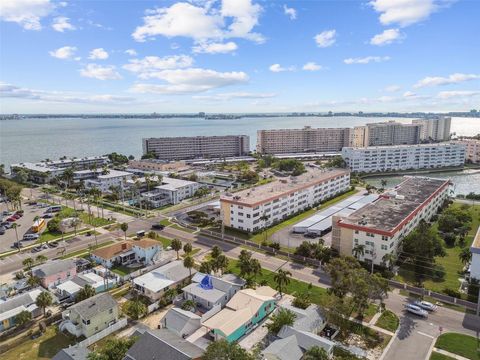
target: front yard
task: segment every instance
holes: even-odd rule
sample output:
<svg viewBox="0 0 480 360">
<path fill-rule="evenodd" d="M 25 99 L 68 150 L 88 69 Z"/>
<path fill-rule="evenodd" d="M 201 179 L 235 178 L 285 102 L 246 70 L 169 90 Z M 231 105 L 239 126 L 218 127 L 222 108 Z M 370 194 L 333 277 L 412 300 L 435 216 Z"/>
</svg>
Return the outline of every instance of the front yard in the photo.
<svg viewBox="0 0 480 360">
<path fill-rule="evenodd" d="M 392 312 L 388 310 L 385 310 L 382 314 L 377 321 L 375 325 L 379 327 L 389 331 L 394 332 L 396 331 L 399 325 L 399 319 L 397 315 Z"/>
<path fill-rule="evenodd" d="M 471 336 L 455 333 L 445 333 L 438 337 L 436 342 L 435 347 L 466 358 L 473 360 L 480 360 L 480 339 Z"/>
</svg>

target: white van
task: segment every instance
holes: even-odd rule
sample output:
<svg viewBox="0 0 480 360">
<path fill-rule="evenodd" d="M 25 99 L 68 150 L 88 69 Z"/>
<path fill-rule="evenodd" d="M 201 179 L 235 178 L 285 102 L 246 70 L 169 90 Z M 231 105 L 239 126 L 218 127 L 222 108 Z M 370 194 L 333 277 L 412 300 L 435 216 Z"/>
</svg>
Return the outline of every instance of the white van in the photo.
<svg viewBox="0 0 480 360">
<path fill-rule="evenodd" d="M 46 213 L 49 213 L 58 212 L 62 210 L 62 206 L 58 205 L 53 205 L 55 206 L 51 206 L 47 208 Z"/>
<path fill-rule="evenodd" d="M 24 234 L 23 239 L 24 240 L 36 240 L 40 237 L 39 236 L 38 234 L 34 234 L 28 233 L 30 234 Z"/>
</svg>

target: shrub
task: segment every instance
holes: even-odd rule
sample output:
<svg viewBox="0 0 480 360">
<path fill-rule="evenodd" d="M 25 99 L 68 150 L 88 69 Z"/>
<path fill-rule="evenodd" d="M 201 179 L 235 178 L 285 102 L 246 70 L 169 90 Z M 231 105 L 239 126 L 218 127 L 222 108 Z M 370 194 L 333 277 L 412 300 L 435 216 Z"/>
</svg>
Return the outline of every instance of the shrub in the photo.
<svg viewBox="0 0 480 360">
<path fill-rule="evenodd" d="M 458 298 L 461 298 L 461 293 L 459 291 L 448 288 L 445 288 L 443 291 L 446 295 Z"/>
</svg>

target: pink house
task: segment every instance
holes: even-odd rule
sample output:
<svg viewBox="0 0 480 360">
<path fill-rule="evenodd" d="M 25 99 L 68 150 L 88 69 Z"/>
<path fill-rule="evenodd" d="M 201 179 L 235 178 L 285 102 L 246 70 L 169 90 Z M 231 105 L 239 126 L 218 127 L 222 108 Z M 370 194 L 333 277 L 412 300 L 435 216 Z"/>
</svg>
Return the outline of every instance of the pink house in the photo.
<svg viewBox="0 0 480 360">
<path fill-rule="evenodd" d="M 42 286 L 47 289 L 52 288 L 61 283 L 72 278 L 77 274 L 75 261 L 69 259 L 63 260 L 59 259 L 57 260 L 53 260 L 37 266 L 32 269 L 32 274 L 40 278 Z"/>
</svg>

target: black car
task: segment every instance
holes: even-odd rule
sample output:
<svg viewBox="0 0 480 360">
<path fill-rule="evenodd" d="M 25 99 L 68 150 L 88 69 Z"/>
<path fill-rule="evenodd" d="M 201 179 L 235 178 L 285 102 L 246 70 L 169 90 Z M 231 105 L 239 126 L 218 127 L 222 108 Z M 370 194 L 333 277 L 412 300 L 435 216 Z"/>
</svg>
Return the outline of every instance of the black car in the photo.
<svg viewBox="0 0 480 360">
<path fill-rule="evenodd" d="M 0 226 L 0 235 L 1 235 L 5 234 L 6 230 L 6 228 L 2 226 L 1 228 Z"/>
<path fill-rule="evenodd" d="M 59 243 L 58 245 L 58 242 L 54 241 L 55 242 L 50 242 L 49 241 L 48 246 L 53 248 L 58 247 Z"/>
<path fill-rule="evenodd" d="M 162 230 L 166 227 L 164 225 L 160 224 L 153 224 L 151 227 L 151 229 L 156 230 Z"/>
</svg>

